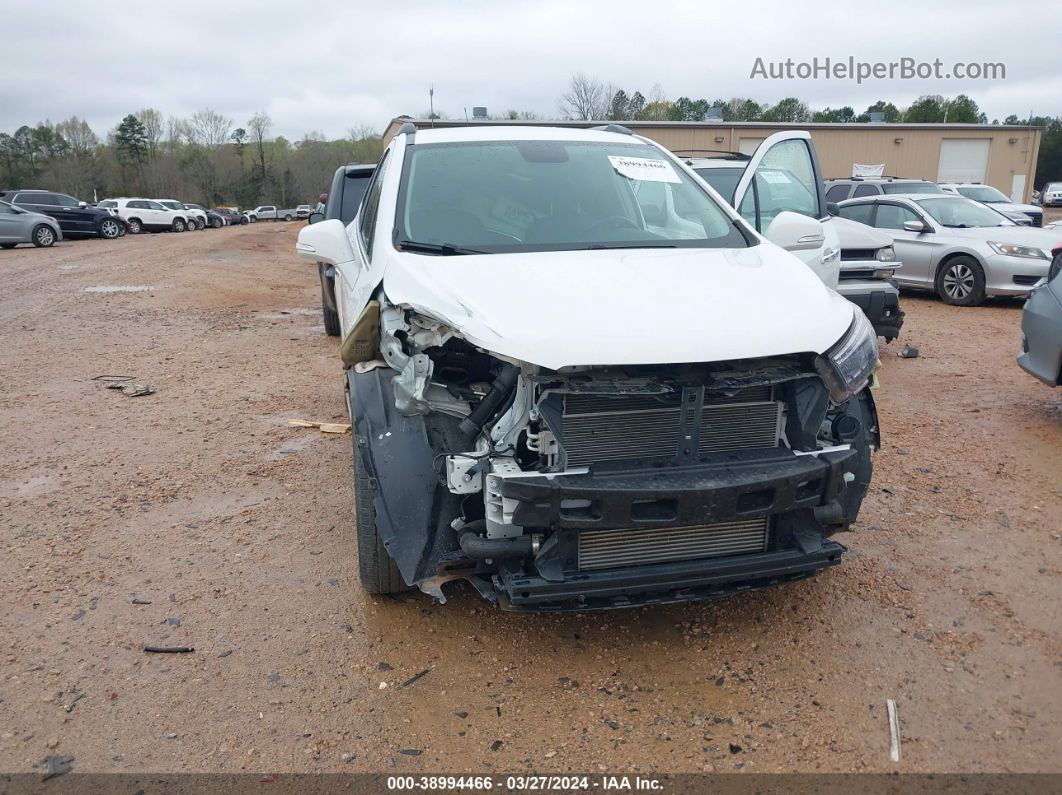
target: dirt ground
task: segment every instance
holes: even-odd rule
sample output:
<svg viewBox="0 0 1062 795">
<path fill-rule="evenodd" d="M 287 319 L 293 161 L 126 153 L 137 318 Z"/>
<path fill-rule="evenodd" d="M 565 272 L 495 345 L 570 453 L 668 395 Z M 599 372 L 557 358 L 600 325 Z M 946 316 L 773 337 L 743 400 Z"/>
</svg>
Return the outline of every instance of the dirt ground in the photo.
<svg viewBox="0 0 1062 795">
<path fill-rule="evenodd" d="M 323 335 L 315 268 L 294 257 L 295 224 L 262 225 L 0 251 L 0 602 L 0 772 L 28 772 L 49 753 L 74 757 L 75 771 L 675 772 L 686 771 L 1057 771 L 1062 769 L 1062 393 L 1035 382 L 1016 366 L 1021 303 L 997 300 L 977 309 L 953 309 L 930 297 L 904 296 L 907 323 L 899 341 L 883 348 L 878 400 L 885 441 L 856 531 L 838 538 L 851 550 L 844 564 L 798 584 L 718 602 L 577 615 L 540 616 L 501 613 L 458 584 L 442 606 L 421 595 L 372 599 L 358 588 L 353 530 L 349 437 L 288 426 L 289 418 L 346 421 L 336 341 Z M 129 374 L 154 386 L 155 394 L 129 398 L 93 378 Z M 902 730 L 902 761 L 890 762 L 886 699 L 896 699 Z M 145 655 L 144 645 L 193 645 L 193 654 Z M 921 358 L 897 358 L 904 342 L 919 347 Z"/>
</svg>

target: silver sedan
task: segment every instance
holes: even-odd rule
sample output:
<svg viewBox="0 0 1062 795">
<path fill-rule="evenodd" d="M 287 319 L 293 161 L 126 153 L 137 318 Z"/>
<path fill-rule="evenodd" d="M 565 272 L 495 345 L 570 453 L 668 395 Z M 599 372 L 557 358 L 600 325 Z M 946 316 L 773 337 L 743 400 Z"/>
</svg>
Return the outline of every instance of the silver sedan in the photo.
<svg viewBox="0 0 1062 795">
<path fill-rule="evenodd" d="M 31 243 L 38 247 L 49 247 L 63 238 L 58 222 L 49 216 L 29 211 L 0 200 L 0 248 L 8 249 L 13 248 L 20 243 Z"/>
<path fill-rule="evenodd" d="M 1062 375 L 1062 246 L 1056 249 L 1048 283 L 1032 292 L 1024 307 L 1022 321 L 1022 348 L 1018 358 L 1019 365 L 1027 372 L 1050 386 L 1058 386 Z"/>
<path fill-rule="evenodd" d="M 1062 239 L 1058 231 L 1019 226 L 989 207 L 961 196 L 924 194 L 907 194 L 854 199 L 841 203 L 839 212 L 842 217 L 878 228 L 892 236 L 896 256 L 905 266 L 893 276 L 900 286 L 934 290 L 947 303 L 960 306 L 977 306 L 988 296 L 1022 296 L 1045 281 L 1050 263 L 1051 251 Z"/>
</svg>

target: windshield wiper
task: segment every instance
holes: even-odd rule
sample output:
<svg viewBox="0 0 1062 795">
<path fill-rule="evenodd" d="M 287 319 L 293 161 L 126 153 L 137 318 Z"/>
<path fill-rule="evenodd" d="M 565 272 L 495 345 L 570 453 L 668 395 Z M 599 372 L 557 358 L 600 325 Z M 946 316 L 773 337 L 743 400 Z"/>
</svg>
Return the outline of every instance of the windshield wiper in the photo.
<svg viewBox="0 0 1062 795">
<path fill-rule="evenodd" d="M 942 226 L 949 228 L 972 228 L 969 224 L 946 224 L 946 223 Z"/>
<path fill-rule="evenodd" d="M 621 249 L 652 248 L 676 248 L 677 246 L 673 244 L 665 243 L 604 243 L 590 245 L 581 250 L 598 250 Z"/>
<path fill-rule="evenodd" d="M 467 248 L 447 243 L 440 244 L 408 240 L 400 240 L 395 244 L 399 250 L 447 256 L 478 254 L 486 254 L 490 252 Z"/>
</svg>

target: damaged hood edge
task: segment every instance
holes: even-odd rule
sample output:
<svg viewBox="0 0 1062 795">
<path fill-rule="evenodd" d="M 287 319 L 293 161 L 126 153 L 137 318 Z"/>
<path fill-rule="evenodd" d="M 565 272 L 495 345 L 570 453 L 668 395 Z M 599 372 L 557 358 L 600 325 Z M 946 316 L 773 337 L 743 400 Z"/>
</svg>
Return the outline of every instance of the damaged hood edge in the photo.
<svg viewBox="0 0 1062 795">
<path fill-rule="evenodd" d="M 709 362 L 807 352 L 822 353 L 842 336 L 852 322 L 853 306 L 824 285 L 807 266 L 787 252 L 767 243 L 748 249 L 648 249 L 624 251 L 579 251 L 439 257 L 405 254 L 388 265 L 382 284 L 389 300 L 448 324 L 470 343 L 508 359 L 555 369 L 571 366 L 601 366 Z"/>
</svg>

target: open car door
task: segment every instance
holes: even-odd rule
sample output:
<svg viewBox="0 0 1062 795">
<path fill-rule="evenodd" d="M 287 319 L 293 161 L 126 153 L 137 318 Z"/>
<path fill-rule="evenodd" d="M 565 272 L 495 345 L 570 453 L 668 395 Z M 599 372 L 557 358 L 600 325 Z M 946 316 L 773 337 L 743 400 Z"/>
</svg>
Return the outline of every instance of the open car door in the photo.
<svg viewBox="0 0 1062 795">
<path fill-rule="evenodd" d="M 810 133 L 803 131 L 783 131 L 771 135 L 762 142 L 746 165 L 734 192 L 734 206 L 747 222 L 765 236 L 773 220 L 783 211 L 791 211 L 819 220 L 823 228 L 822 241 L 818 247 L 794 252 L 831 288 L 837 287 L 840 262 L 839 238 L 831 223 L 827 211 L 821 171 Z"/>
</svg>

